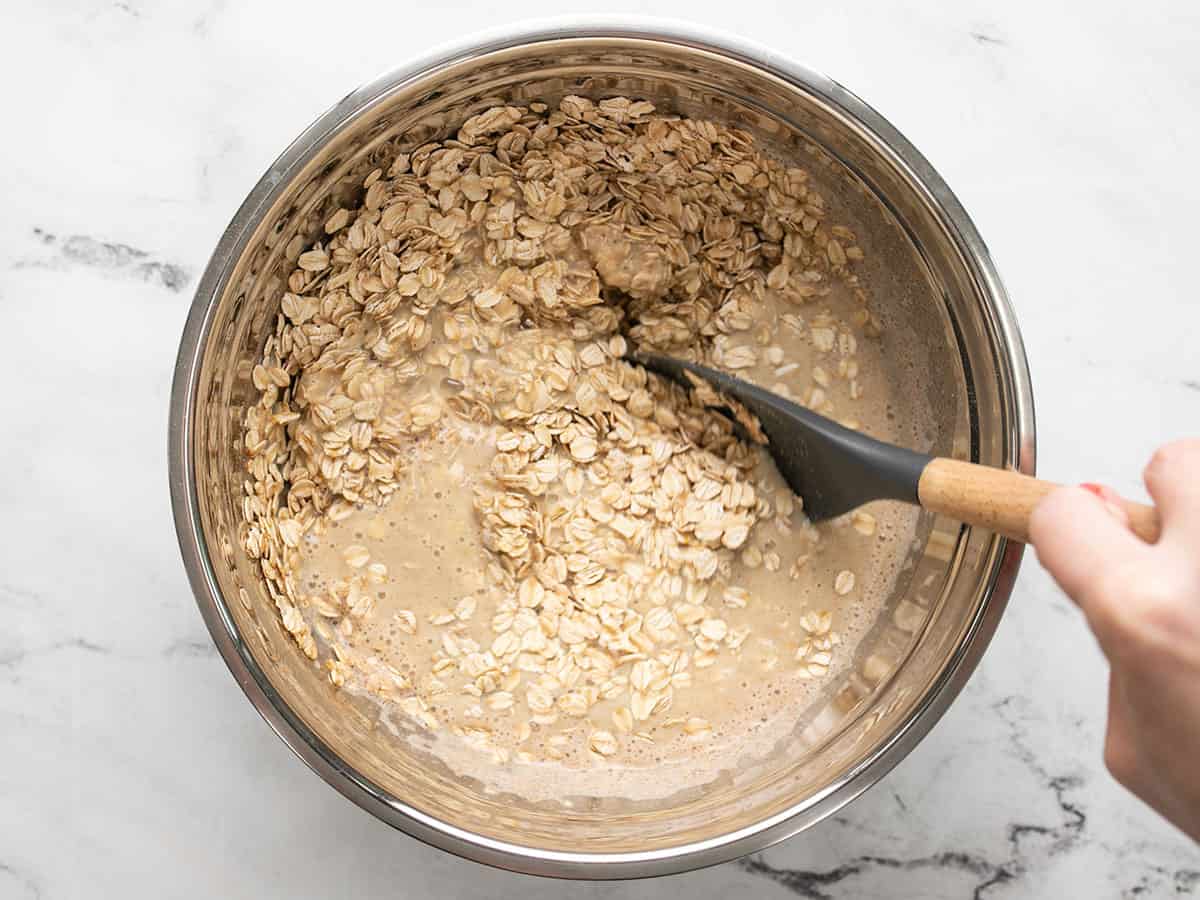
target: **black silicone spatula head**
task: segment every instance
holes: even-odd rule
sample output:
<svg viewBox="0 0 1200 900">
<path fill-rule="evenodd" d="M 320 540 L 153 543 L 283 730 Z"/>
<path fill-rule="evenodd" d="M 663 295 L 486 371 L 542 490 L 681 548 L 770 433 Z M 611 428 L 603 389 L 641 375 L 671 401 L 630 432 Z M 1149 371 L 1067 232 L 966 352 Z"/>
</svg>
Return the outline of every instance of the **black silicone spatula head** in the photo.
<svg viewBox="0 0 1200 900">
<path fill-rule="evenodd" d="M 783 397 L 709 367 L 653 353 L 632 352 L 626 357 L 632 362 L 689 387 L 694 386 L 686 371 L 704 380 L 726 396 L 742 404 L 757 417 L 768 440 L 767 448 L 782 476 L 799 497 L 810 520 L 818 521 L 838 516 L 874 499 L 895 499 L 917 504 L 919 479 L 931 457 L 882 442 L 845 427 Z"/>
</svg>

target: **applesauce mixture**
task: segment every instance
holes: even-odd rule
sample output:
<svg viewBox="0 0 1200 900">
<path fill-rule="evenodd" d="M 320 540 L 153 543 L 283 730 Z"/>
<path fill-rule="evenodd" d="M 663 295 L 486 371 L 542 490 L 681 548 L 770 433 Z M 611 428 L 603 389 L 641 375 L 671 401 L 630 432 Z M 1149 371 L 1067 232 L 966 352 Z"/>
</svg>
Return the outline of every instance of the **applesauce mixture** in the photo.
<svg viewBox="0 0 1200 900">
<path fill-rule="evenodd" d="M 274 335 L 252 377 L 262 397 L 246 418 L 249 461 L 243 544 L 261 567 L 287 630 L 337 686 L 375 697 L 405 734 L 416 728 L 453 768 L 528 793 L 536 779 L 568 793 L 630 792 L 636 770 L 678 787 L 731 766 L 750 743 L 778 739 L 849 656 L 891 591 L 915 526 L 914 512 L 887 503 L 814 528 L 761 447 L 739 439 L 728 419 L 691 393 L 622 359 L 629 346 L 651 348 L 726 369 L 884 439 L 900 440 L 866 295 L 852 269 L 862 255 L 850 230 L 834 223 L 802 170 L 784 167 L 756 150 L 748 134 L 709 122 L 656 116 L 646 102 L 565 98 L 558 107 L 497 107 L 467 121 L 454 139 L 398 154 L 366 176 L 361 206 L 331 213 L 323 242 L 300 248 Z"/>
</svg>

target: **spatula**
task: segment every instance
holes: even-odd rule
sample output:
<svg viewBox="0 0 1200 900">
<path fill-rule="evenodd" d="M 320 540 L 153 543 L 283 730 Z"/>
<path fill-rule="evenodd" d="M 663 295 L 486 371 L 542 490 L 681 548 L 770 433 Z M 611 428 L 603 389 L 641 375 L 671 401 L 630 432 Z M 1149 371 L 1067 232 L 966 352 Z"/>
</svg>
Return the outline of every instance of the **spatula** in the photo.
<svg viewBox="0 0 1200 900">
<path fill-rule="evenodd" d="M 757 417 L 768 442 L 768 448 L 783 478 L 803 501 L 807 516 L 815 522 L 838 516 L 872 500 L 891 499 L 916 504 L 970 525 L 982 527 L 1018 541 L 1028 542 L 1029 517 L 1040 499 L 1059 485 L 1017 472 L 923 454 L 880 441 L 845 427 L 786 398 L 709 367 L 653 353 L 630 352 L 628 360 L 688 387 L 695 387 L 686 372 L 703 379 L 721 393 L 743 405 Z M 1159 519 L 1155 507 L 1119 499 L 1128 516 L 1130 530 L 1152 544 L 1159 536 Z"/>
</svg>

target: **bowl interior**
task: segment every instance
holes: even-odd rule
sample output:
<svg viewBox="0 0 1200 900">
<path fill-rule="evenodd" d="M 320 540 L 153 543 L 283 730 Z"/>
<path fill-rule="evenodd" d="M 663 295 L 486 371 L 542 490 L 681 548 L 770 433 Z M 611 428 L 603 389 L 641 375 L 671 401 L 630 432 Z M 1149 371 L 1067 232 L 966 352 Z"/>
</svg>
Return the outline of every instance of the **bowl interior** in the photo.
<svg viewBox="0 0 1200 900">
<path fill-rule="evenodd" d="M 752 132 L 774 156 L 808 169 L 868 251 L 864 274 L 885 327 L 882 338 L 900 394 L 898 414 L 921 424 L 915 448 L 1001 466 L 1017 463 L 1020 454 L 1008 365 L 991 311 L 994 301 L 940 205 L 918 172 L 888 149 L 877 127 L 856 119 L 836 99 L 837 85 L 800 85 L 731 56 L 687 43 L 608 35 L 546 39 L 459 56 L 433 70 L 378 83 L 349 98 L 357 109 L 326 116 L 297 142 L 235 219 L 196 298 L 203 312 L 185 442 L 209 597 L 200 597 L 221 648 L 269 702 L 280 733 L 342 790 L 393 824 L 480 858 L 539 871 L 498 853 L 572 859 L 582 865 L 626 855 L 668 858 L 684 847 L 724 845 L 730 854 L 756 848 L 743 842 L 757 833 L 780 837 L 824 816 L 862 789 L 864 773 L 882 774 L 916 739 L 908 730 L 939 701 L 955 671 L 979 654 L 976 637 L 1002 561 L 1004 545 L 989 535 L 926 515 L 894 598 L 842 678 L 832 680 L 821 702 L 797 714 L 793 736 L 766 759 L 749 759 L 717 781 L 664 800 L 632 802 L 572 797 L 537 805 L 458 777 L 381 726 L 377 707 L 334 690 L 319 667 L 302 656 L 283 630 L 255 563 L 241 549 L 243 457 L 240 432 L 246 407 L 256 399 L 250 373 L 275 322 L 287 273 L 332 209 L 355 201 L 364 175 L 399 151 L 450 135 L 469 116 L 497 102 L 555 101 L 570 93 L 596 98 L 620 95 L 651 99 L 661 111 L 726 121 Z"/>
</svg>

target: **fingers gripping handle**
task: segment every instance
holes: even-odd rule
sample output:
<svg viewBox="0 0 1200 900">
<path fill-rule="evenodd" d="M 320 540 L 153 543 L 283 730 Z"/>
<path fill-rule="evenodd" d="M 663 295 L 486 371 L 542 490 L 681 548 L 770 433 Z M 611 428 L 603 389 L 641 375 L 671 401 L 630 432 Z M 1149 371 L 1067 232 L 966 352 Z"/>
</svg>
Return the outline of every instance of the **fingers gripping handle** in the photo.
<svg viewBox="0 0 1200 900">
<path fill-rule="evenodd" d="M 1016 472 L 943 458 L 931 460 L 921 475 L 918 490 L 921 505 L 928 510 L 946 515 L 968 524 L 989 529 L 1017 541 L 1029 542 L 1029 517 L 1040 500 L 1059 485 Z M 1118 503 L 1128 518 L 1130 530 L 1147 543 L 1156 543 L 1160 533 L 1159 516 L 1154 507 L 1117 498 L 1113 502 Z"/>
</svg>

